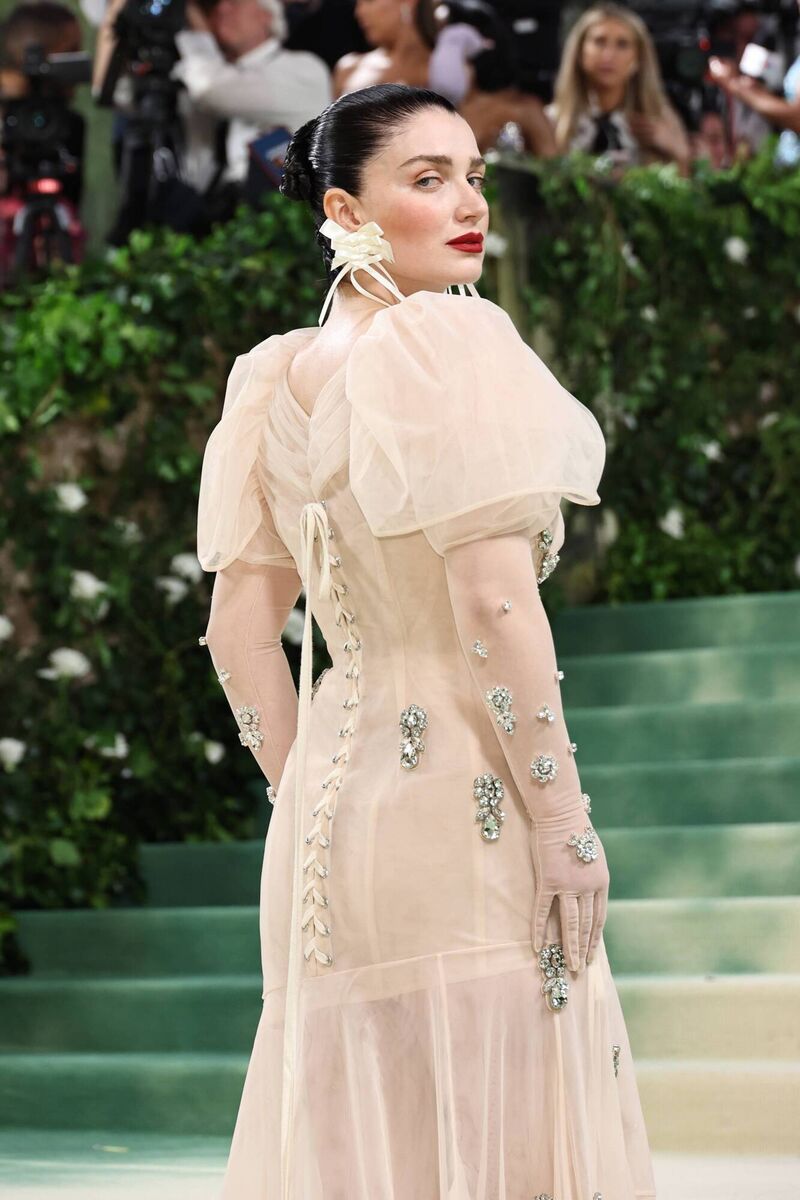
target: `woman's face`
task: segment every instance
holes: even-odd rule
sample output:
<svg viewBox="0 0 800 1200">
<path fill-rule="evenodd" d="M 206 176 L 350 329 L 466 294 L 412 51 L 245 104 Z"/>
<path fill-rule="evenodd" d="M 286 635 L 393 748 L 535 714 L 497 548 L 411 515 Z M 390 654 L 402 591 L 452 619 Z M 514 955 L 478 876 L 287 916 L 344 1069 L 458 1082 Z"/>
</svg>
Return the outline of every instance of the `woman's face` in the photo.
<svg viewBox="0 0 800 1200">
<path fill-rule="evenodd" d="M 485 169 L 472 129 L 461 116 L 433 107 L 407 120 L 384 148 L 367 163 L 359 197 L 331 188 L 326 195 L 325 213 L 349 229 L 365 221 L 376 220 L 392 248 L 395 262 L 384 265 L 406 295 L 417 289 L 442 291 L 450 284 L 473 282 L 481 276 L 484 256 L 483 240 L 489 225 L 489 208 L 483 192 Z M 469 233 L 481 235 L 473 242 L 473 249 L 459 249 L 448 242 Z"/>
<path fill-rule="evenodd" d="M 365 38 L 372 46 L 392 45 L 396 40 L 404 23 L 401 17 L 402 6 L 413 8 L 413 0 L 356 0 L 354 14 Z"/>
<path fill-rule="evenodd" d="M 584 36 L 580 57 L 580 65 L 589 86 L 606 90 L 625 86 L 638 68 L 638 49 L 634 31 L 623 22 L 613 19 L 603 19 L 593 24 Z"/>
</svg>

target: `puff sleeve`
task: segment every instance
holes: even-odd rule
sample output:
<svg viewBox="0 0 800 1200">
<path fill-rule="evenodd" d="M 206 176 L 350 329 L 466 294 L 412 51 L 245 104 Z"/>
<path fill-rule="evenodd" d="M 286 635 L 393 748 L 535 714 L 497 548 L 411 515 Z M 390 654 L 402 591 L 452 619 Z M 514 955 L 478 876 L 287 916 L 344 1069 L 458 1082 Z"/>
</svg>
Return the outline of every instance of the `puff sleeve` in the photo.
<svg viewBox="0 0 800 1200">
<path fill-rule="evenodd" d="M 197 554 L 204 571 L 220 571 L 238 558 L 250 564 L 295 567 L 294 559 L 278 533 L 268 499 L 266 480 L 259 454 L 276 374 L 282 367 L 286 352 L 283 335 L 274 335 L 247 353 L 237 357 L 228 377 L 222 416 L 208 439 L 202 464 L 197 525 Z"/>
<path fill-rule="evenodd" d="M 441 555 L 454 546 L 500 534 L 523 532 L 531 539 L 548 526 L 554 535 L 553 552 L 563 543 L 562 497 L 584 506 L 600 503 L 597 488 L 605 462 L 605 440 L 595 416 L 563 387 L 536 353 L 525 343 L 505 310 L 483 298 L 418 291 L 397 305 L 381 310 L 353 347 L 347 369 L 346 386 L 351 405 L 349 482 L 374 536 L 384 537 L 423 530 L 434 550 Z"/>
</svg>

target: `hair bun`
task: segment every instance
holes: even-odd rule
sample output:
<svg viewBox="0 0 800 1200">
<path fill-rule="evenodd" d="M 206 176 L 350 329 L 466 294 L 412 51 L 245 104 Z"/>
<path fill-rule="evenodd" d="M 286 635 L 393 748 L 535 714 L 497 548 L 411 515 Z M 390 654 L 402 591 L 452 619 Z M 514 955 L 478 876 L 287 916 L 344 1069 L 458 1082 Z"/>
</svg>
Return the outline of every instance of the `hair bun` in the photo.
<svg viewBox="0 0 800 1200">
<path fill-rule="evenodd" d="M 313 192 L 313 177 L 311 164 L 309 158 L 309 143 L 317 122 L 317 118 L 313 118 L 297 129 L 289 144 L 284 158 L 281 181 L 279 191 L 288 198 L 301 201 L 309 201 Z"/>
<path fill-rule="evenodd" d="M 291 199 L 302 201 L 308 201 L 312 193 L 312 179 L 309 169 L 301 162 L 287 157 L 284 161 L 282 178 L 279 189 L 281 193 Z"/>
</svg>

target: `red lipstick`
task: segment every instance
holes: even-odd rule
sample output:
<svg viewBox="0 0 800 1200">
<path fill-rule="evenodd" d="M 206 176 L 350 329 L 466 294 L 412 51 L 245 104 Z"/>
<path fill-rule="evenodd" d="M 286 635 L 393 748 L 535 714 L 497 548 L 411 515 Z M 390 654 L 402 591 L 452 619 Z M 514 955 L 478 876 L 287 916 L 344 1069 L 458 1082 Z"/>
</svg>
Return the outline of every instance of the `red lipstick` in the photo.
<svg viewBox="0 0 800 1200">
<path fill-rule="evenodd" d="M 483 235 L 478 232 L 471 232 L 450 240 L 447 244 L 464 251 L 475 253 L 481 252 L 483 248 Z"/>
</svg>

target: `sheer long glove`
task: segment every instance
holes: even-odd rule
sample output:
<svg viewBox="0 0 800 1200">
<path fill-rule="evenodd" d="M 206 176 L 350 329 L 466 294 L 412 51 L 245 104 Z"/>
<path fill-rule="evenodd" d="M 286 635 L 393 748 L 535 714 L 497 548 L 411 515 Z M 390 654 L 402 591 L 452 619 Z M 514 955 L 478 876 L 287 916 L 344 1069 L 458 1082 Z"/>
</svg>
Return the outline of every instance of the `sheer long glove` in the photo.
<svg viewBox="0 0 800 1200">
<path fill-rule="evenodd" d="M 296 735 L 298 698 L 290 667 L 282 646 L 282 631 L 302 588 L 301 578 L 294 569 L 273 565 L 256 566 L 239 559 L 216 574 L 206 640 L 214 666 L 238 725 L 243 746 L 248 746 L 265 776 L 277 791 L 287 756 Z"/>
<path fill-rule="evenodd" d="M 449 593 L 458 635 L 488 721 L 494 730 L 531 821 L 530 839 L 536 886 L 531 925 L 532 946 L 537 955 L 545 944 L 545 930 L 551 907 L 557 897 L 563 950 L 567 966 L 575 972 L 592 959 L 606 920 L 609 878 L 605 854 L 598 835 L 592 830 L 562 709 L 558 671 L 551 629 L 540 597 L 528 535 L 519 533 L 472 541 L 449 549 L 444 556 Z M 597 857 L 588 862 L 579 858 L 575 841 L 588 831 Z M 474 650 L 479 642 L 486 656 Z"/>
</svg>

